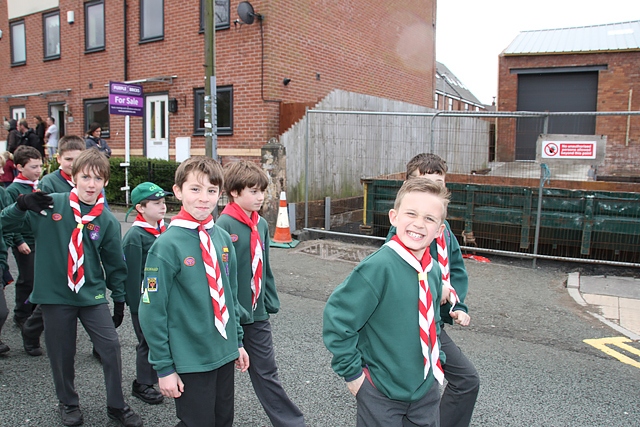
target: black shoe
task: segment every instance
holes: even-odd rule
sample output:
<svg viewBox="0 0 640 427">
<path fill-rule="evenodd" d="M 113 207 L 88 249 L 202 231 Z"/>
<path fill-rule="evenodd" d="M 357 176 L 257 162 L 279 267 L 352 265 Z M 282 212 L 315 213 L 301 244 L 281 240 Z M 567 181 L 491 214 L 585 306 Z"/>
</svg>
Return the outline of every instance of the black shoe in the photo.
<svg viewBox="0 0 640 427">
<path fill-rule="evenodd" d="M 132 386 L 132 395 L 138 398 L 144 402 L 152 405 L 159 404 L 163 402 L 163 396 L 160 392 L 155 389 L 153 385 L 140 384 L 134 379 Z"/>
<path fill-rule="evenodd" d="M 41 356 L 43 353 L 40 344 L 39 339 L 33 339 L 26 337 L 24 333 L 24 329 L 22 329 L 21 332 L 23 343 L 24 349 L 28 355 L 33 356 Z"/>
<path fill-rule="evenodd" d="M 92 352 L 93 357 L 99 361 L 101 364 L 102 362 L 101 357 L 99 353 L 96 351 L 95 347 L 93 347 Z"/>
<path fill-rule="evenodd" d="M 11 350 L 10 349 L 9 346 L 5 344 L 1 341 L 0 342 L 0 354 L 2 354 L 6 353 Z"/>
<path fill-rule="evenodd" d="M 62 403 L 59 403 L 59 409 L 62 420 L 63 425 L 68 426 L 79 426 L 83 424 L 83 416 L 78 405 L 66 405 Z"/>
<path fill-rule="evenodd" d="M 143 422 L 140 416 L 133 411 L 127 404 L 124 408 L 119 408 L 107 407 L 107 413 L 108 417 L 112 419 L 117 420 L 125 427 L 143 427 Z"/>
</svg>

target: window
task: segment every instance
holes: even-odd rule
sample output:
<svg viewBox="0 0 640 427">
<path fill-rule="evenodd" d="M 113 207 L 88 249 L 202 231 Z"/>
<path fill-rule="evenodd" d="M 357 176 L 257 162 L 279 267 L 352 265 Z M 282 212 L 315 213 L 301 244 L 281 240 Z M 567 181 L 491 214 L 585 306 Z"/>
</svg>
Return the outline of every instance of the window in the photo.
<svg viewBox="0 0 640 427">
<path fill-rule="evenodd" d="M 54 12 L 43 15 L 43 44 L 44 60 L 60 58 L 60 14 L 58 10 Z"/>
<path fill-rule="evenodd" d="M 85 3 L 85 51 L 90 52 L 104 50 L 105 48 L 105 28 L 104 5 L 104 0 Z"/>
<path fill-rule="evenodd" d="M 26 64 L 26 43 L 25 26 L 24 21 L 19 21 L 10 23 L 11 41 L 11 65 L 21 65 Z"/>
<path fill-rule="evenodd" d="M 101 125 L 102 135 L 103 138 L 109 138 L 110 134 L 109 129 L 109 113 L 108 98 L 103 99 L 87 100 L 84 101 L 84 114 L 85 132 L 89 129 L 91 123 L 96 122 Z"/>
<path fill-rule="evenodd" d="M 452 98 L 448 98 L 448 110 L 453 110 L 453 100 Z"/>
<path fill-rule="evenodd" d="M 233 135 L 233 86 L 217 87 L 216 107 L 217 105 L 217 135 Z M 204 97 L 205 91 L 201 88 L 194 90 L 194 135 L 204 135 L 205 130 L 204 121 Z"/>
<path fill-rule="evenodd" d="M 215 18 L 215 30 L 228 29 L 230 26 L 230 0 L 215 0 L 215 6 L 214 10 Z M 200 0 L 200 31 L 203 32 L 204 30 L 204 18 L 205 14 L 204 7 L 204 0 Z"/>
<path fill-rule="evenodd" d="M 438 109 L 438 95 L 436 92 L 434 95 L 434 108 L 437 109 Z"/>
<path fill-rule="evenodd" d="M 16 120 L 17 122 L 18 120 L 26 118 L 26 107 L 22 106 L 17 106 L 13 107 L 10 107 L 11 118 Z"/>
<path fill-rule="evenodd" d="M 464 106 L 465 111 L 469 111 L 469 104 L 465 103 Z"/>
<path fill-rule="evenodd" d="M 164 0 L 141 0 L 140 21 L 140 41 L 154 41 L 163 39 L 164 35 Z"/>
</svg>

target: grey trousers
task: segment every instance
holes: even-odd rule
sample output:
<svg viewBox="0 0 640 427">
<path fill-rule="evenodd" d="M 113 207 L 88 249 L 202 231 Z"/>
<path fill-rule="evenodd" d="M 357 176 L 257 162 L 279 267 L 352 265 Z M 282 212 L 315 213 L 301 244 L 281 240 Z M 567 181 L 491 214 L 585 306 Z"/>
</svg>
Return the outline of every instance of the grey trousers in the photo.
<svg viewBox="0 0 640 427">
<path fill-rule="evenodd" d="M 75 373 L 74 362 L 76 350 L 77 320 L 79 319 L 90 337 L 95 349 L 101 357 L 106 386 L 107 406 L 122 409 L 125 405 L 121 381 L 121 352 L 118 336 L 107 304 L 101 304 L 93 306 L 81 307 L 66 305 L 51 305 L 41 304 L 45 328 L 45 341 L 51 366 L 56 394 L 59 401 L 67 405 L 79 405 L 79 399 L 74 383 Z"/>
<path fill-rule="evenodd" d="M 406 426 L 439 427 L 439 414 L 440 386 L 436 381 L 431 388 L 423 398 L 415 402 L 404 402 L 390 399 L 374 387 L 366 377 L 356 396 L 357 406 L 357 427 L 399 427 Z"/>
<path fill-rule="evenodd" d="M 278 376 L 278 372 L 275 360 L 270 322 L 266 320 L 243 325 L 244 333 L 243 345 L 249 356 L 250 361 L 249 374 L 254 390 L 266 413 L 274 427 L 305 426 L 303 415 L 299 408 L 291 401 L 283 388 Z"/>
<path fill-rule="evenodd" d="M 143 334 L 139 322 L 138 314 L 131 313 L 132 324 L 139 344 L 136 347 L 136 379 L 139 384 L 150 385 L 155 385 L 158 381 L 157 373 L 153 368 L 148 360 L 149 348 Z"/>
<path fill-rule="evenodd" d="M 476 401 L 479 391 L 480 383 L 477 370 L 448 335 L 443 327 L 439 336 L 442 350 L 446 356 L 446 362 L 443 366 L 445 377 L 448 383 L 445 389 L 440 402 L 440 427 L 465 427 L 469 426 Z"/>
</svg>

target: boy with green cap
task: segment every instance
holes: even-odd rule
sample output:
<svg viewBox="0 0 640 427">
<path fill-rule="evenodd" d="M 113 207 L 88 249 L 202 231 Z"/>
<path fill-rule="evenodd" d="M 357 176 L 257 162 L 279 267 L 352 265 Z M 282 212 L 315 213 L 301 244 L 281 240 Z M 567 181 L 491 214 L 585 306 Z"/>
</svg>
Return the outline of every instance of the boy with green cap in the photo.
<svg viewBox="0 0 640 427">
<path fill-rule="evenodd" d="M 149 348 L 142 332 L 138 317 L 138 309 L 140 301 L 142 281 L 144 276 L 144 267 L 149 249 L 159 235 L 166 230 L 164 223 L 164 217 L 166 213 L 165 197 L 173 193 L 163 191 L 161 187 L 151 182 L 143 182 L 134 188 L 131 194 L 132 206 L 125 218 L 125 220 L 135 208 L 137 215 L 134 222 L 123 238 L 123 249 L 128 269 L 127 278 L 125 284 L 126 292 L 125 299 L 130 308 L 132 322 L 138 341 L 136 349 L 136 377 L 132 385 L 132 395 L 149 404 L 160 404 L 163 400 L 162 394 L 153 387 L 158 380 L 157 374 L 148 360 Z"/>
</svg>

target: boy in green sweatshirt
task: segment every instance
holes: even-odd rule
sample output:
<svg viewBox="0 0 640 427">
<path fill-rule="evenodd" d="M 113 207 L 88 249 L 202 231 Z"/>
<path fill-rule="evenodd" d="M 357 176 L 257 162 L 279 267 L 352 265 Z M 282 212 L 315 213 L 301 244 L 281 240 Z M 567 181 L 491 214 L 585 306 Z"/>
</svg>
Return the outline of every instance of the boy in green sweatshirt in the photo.
<svg viewBox="0 0 640 427">
<path fill-rule="evenodd" d="M 142 295 L 138 314 L 141 327 L 149 347 L 149 361 L 157 372 L 160 391 L 164 396 L 174 398 L 177 417 L 182 421 L 177 425 L 191 427 L 231 427 L 234 415 L 234 365 L 244 372 L 249 368 L 249 358 L 242 344 L 243 332 L 240 322 L 240 308 L 237 298 L 236 255 L 229 234 L 214 223 L 212 213 L 218 200 L 223 182 L 222 167 L 212 158 L 196 156 L 182 162 L 176 171 L 173 193 L 183 203 L 179 214 L 173 217 L 169 227 L 150 248 L 146 261 Z"/>
<path fill-rule="evenodd" d="M 132 385 L 132 395 L 149 404 L 161 404 L 164 396 L 153 387 L 158 380 L 157 374 L 149 362 L 148 357 L 149 349 L 141 329 L 138 314 L 144 270 L 148 251 L 160 234 L 166 230 L 164 219 L 166 212 L 165 196 L 173 194 L 165 191 L 160 187 L 152 182 L 143 182 L 134 188 L 131 194 L 132 207 L 127 214 L 127 218 L 134 208 L 137 214 L 132 226 L 123 237 L 123 248 L 128 270 L 127 279 L 125 283 L 126 291 L 125 299 L 130 309 L 132 322 L 138 341 L 136 349 L 136 377 Z"/>
<path fill-rule="evenodd" d="M 66 135 L 60 139 L 56 155 L 56 159 L 59 165 L 59 169 L 46 175 L 40 180 L 39 185 L 40 190 L 47 193 L 68 193 L 75 187 L 71 175 L 73 161 L 86 149 L 86 145 L 84 141 L 81 137 L 74 135 Z"/>
<path fill-rule="evenodd" d="M 274 427 L 305 426 L 303 414 L 287 395 L 279 379 L 275 359 L 269 315 L 278 312 L 280 304 L 275 285 L 275 281 L 269 262 L 269 231 L 267 221 L 258 214 L 264 200 L 264 194 L 269 182 L 269 176 L 256 164 L 247 160 L 228 164 L 225 168 L 224 184 L 226 193 L 231 201 L 224 209 L 218 221 L 218 225 L 230 234 L 238 261 L 238 299 L 244 315 L 241 320 L 244 332 L 243 344 L 251 360 L 249 374 L 255 392 Z"/>
<path fill-rule="evenodd" d="M 450 337 L 445 330 L 445 323 L 469 326 L 470 319 L 465 301 L 468 289 L 468 276 L 458 241 L 453 234 L 447 220 L 443 234 L 430 244 L 431 256 L 439 261 L 443 275 L 444 290 L 440 308 L 441 319 L 440 323 L 441 331 L 439 336 L 442 350 L 445 354 L 447 362 L 443 367 L 447 383 L 440 402 L 440 427 L 462 427 L 469 426 L 479 390 L 480 384 L 478 372 L 472 363 Z M 412 158 L 407 164 L 406 176 L 407 180 L 417 177 L 427 178 L 444 186 L 448 168 L 445 160 L 433 153 L 420 153 Z M 395 227 L 391 227 L 387 240 L 391 239 L 395 233 Z"/>
<path fill-rule="evenodd" d="M 33 234 L 29 227 L 22 229 L 14 229 L 13 234 L 7 237 L 17 263 L 19 275 L 15 283 L 15 292 L 14 323 L 21 328 L 24 323 L 34 310 L 35 306 L 28 298 L 33 288 L 34 278 L 35 240 Z M 27 194 L 37 191 L 40 176 L 42 172 L 42 156 L 36 148 L 29 146 L 19 146 L 14 153 L 14 161 L 19 172 L 18 176 L 14 180 L 6 189 L 7 205 L 15 202 L 20 195 Z"/>
<path fill-rule="evenodd" d="M 396 235 L 376 252 L 363 260 L 329 298 L 324 309 L 323 336 L 325 345 L 333 355 L 332 366 L 335 372 L 346 380 L 349 391 L 357 398 L 357 426 L 400 427 L 404 425 L 439 426 L 439 411 L 440 389 L 444 376 L 442 366 L 444 354 L 439 350 L 439 307 L 442 285 L 442 276 L 428 249 L 432 241 L 443 231 L 448 199 L 447 189 L 427 179 L 412 179 L 403 184 L 389 213 L 390 222 L 398 229 Z"/>
<path fill-rule="evenodd" d="M 49 195 L 40 191 L 19 196 L 15 204 L 4 209 L 0 215 L 1 226 L 9 232 L 27 227 L 31 230 L 40 249 L 36 254 L 34 286 L 29 301 L 41 305 L 45 328 L 45 340 L 62 421 L 65 426 L 83 425 L 83 416 L 79 406 L 79 398 L 74 385 L 75 372 L 74 363 L 78 320 L 80 320 L 102 358 L 105 379 L 108 417 L 118 421 L 126 427 L 142 427 L 143 421 L 125 402 L 122 391 L 121 378 L 122 373 L 120 345 L 116 329 L 122 322 L 124 316 L 125 280 L 127 272 L 122 250 L 120 223 L 104 206 L 102 191 L 110 176 L 109 160 L 96 150 L 85 150 L 73 163 L 72 176 L 76 186 L 70 193 L 56 193 Z M 111 289 L 111 297 L 114 302 L 114 316 L 110 314 L 106 298 L 106 288 Z"/>
</svg>

